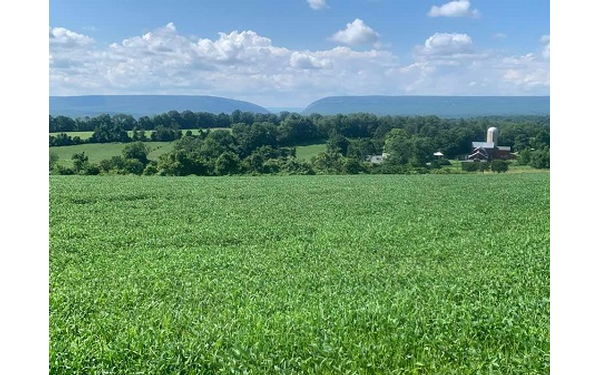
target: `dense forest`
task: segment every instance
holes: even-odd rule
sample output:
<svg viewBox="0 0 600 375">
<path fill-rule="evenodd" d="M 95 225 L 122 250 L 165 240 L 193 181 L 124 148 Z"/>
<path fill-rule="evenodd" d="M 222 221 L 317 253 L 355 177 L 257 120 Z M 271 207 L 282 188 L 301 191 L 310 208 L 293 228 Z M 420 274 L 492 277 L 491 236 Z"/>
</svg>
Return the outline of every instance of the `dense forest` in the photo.
<svg viewBox="0 0 600 375">
<path fill-rule="evenodd" d="M 184 111 L 170 111 L 159 115 L 136 117 L 124 114 L 77 118 L 58 116 L 49 119 L 50 147 L 87 143 L 131 142 L 119 156 L 92 165 L 84 153 L 73 155 L 73 168 L 56 165 L 56 159 L 50 156 L 51 171 L 62 174 L 104 174 L 217 175 L 238 174 L 393 173 L 440 173 L 440 166 L 470 154 L 472 141 L 486 141 L 486 130 L 492 126 L 499 128 L 499 145 L 510 146 L 519 164 L 540 168 L 550 168 L 550 116 L 493 116 L 453 119 L 430 116 L 377 116 L 366 113 L 343 115 L 302 115 L 295 113 L 266 114 L 236 111 L 230 114 Z M 295 159 L 295 146 L 327 142 L 327 149 L 308 162 Z M 163 155 L 157 160 L 148 160 L 148 141 L 177 141 L 173 151 Z M 388 156 L 383 164 L 366 163 L 367 155 L 380 155 L 385 152 Z M 500 172 L 506 170 L 506 162 L 498 161 L 482 167 Z M 90 131 L 94 134 L 88 139 L 68 136 L 66 132 Z M 442 152 L 443 159 L 433 155 L 437 152 Z M 200 129 L 198 134 L 191 131 Z"/>
</svg>

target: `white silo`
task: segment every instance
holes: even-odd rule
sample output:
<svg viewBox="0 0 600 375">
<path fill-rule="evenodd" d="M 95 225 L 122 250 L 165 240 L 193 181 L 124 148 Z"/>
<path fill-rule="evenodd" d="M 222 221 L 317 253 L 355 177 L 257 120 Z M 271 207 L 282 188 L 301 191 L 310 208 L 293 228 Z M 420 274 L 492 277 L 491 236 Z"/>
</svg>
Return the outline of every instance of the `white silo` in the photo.
<svg viewBox="0 0 600 375">
<path fill-rule="evenodd" d="M 498 129 L 495 127 L 489 127 L 487 131 L 487 143 L 493 143 L 494 146 L 497 146 L 498 142 Z"/>
</svg>

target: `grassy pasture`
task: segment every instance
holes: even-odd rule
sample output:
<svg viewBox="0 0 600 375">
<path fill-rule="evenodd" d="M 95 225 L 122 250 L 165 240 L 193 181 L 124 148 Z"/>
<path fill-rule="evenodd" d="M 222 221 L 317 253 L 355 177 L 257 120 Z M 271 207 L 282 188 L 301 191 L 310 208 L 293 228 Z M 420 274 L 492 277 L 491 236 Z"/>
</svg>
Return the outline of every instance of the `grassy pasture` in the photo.
<svg viewBox="0 0 600 375">
<path fill-rule="evenodd" d="M 72 162 L 71 158 L 73 154 L 83 152 L 89 157 L 90 162 L 97 163 L 102 160 L 111 158 L 113 156 L 121 155 L 124 148 L 127 144 L 123 143 L 105 143 L 101 144 L 85 144 L 68 146 L 50 147 L 50 152 L 56 153 L 59 157 L 58 163 L 65 166 L 72 166 Z M 312 156 L 316 156 L 320 151 L 325 151 L 325 144 L 314 144 L 316 145 L 298 146 L 296 147 L 298 159 L 309 161 Z M 148 157 L 154 161 L 162 154 L 171 151 L 177 141 L 172 142 L 144 142 L 153 150 Z"/>
<path fill-rule="evenodd" d="M 49 365 L 51 374 L 206 374 L 227 373 L 280 374 L 548 374 L 550 342 L 550 180 L 548 172 L 514 174 L 245 177 L 222 177 L 50 176 L 49 207 Z"/>
<path fill-rule="evenodd" d="M 321 152 L 326 151 L 326 143 L 316 144 L 300 146 L 296 146 L 296 157 L 301 160 L 310 161 L 311 157 L 315 157 Z"/>
<path fill-rule="evenodd" d="M 53 147 L 48 148 L 50 152 L 55 153 L 59 156 L 58 164 L 66 166 L 73 166 L 72 155 L 78 153 L 85 152 L 85 155 L 89 157 L 89 161 L 93 163 L 97 163 L 105 159 L 109 159 L 114 156 L 122 155 L 122 151 L 129 143 L 95 143 L 91 144 L 84 144 L 67 146 Z M 156 160 L 161 154 L 169 152 L 173 149 L 176 141 L 171 142 L 144 142 L 152 151 L 148 154 L 150 160 Z"/>
<path fill-rule="evenodd" d="M 82 140 L 86 140 L 90 138 L 93 134 L 95 132 L 91 131 L 75 131 L 71 132 L 50 132 L 49 135 L 52 136 L 57 136 L 62 133 L 66 134 L 72 138 L 77 136 L 81 138 Z M 128 132 L 128 133 L 131 137 L 132 132 Z"/>
<path fill-rule="evenodd" d="M 64 133 L 71 137 L 79 136 L 81 139 L 86 140 L 92 136 L 94 132 L 92 131 L 83 131 L 79 132 L 50 132 L 49 135 L 54 136 Z M 226 130 L 230 131 L 232 128 L 211 128 L 210 131 L 219 130 Z M 199 129 L 190 129 L 193 135 L 199 135 Z M 152 130 L 146 130 L 146 137 L 150 137 Z M 133 131 L 129 131 L 127 132 L 130 137 L 133 135 Z M 189 130 L 185 129 L 181 132 L 185 134 Z"/>
</svg>

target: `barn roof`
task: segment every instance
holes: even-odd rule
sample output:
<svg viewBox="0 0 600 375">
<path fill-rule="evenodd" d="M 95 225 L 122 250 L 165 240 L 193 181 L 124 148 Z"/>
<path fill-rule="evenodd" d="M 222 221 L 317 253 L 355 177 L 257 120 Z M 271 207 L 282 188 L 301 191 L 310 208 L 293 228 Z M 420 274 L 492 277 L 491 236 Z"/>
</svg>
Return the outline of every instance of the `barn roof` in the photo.
<svg viewBox="0 0 600 375">
<path fill-rule="evenodd" d="M 485 148 L 481 147 L 477 147 L 469 156 L 468 154 L 468 159 L 480 159 L 480 158 L 484 159 L 488 159 L 488 153 Z"/>
<path fill-rule="evenodd" d="M 475 148 L 480 148 L 478 147 L 486 148 L 490 149 L 495 147 L 494 143 L 492 142 L 472 142 L 472 147 Z"/>
</svg>

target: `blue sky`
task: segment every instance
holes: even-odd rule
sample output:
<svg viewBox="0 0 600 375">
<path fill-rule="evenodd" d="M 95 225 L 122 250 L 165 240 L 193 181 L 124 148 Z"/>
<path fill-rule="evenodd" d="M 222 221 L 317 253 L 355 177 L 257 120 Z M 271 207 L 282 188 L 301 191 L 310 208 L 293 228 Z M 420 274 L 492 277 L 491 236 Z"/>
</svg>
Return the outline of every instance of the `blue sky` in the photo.
<svg viewBox="0 0 600 375">
<path fill-rule="evenodd" d="M 251 101 L 264 106 L 304 106 L 322 97 L 332 95 L 550 95 L 550 1 L 428 0 L 399 1 L 395 0 L 222 0 L 218 1 L 174 0 L 167 1 L 109 0 L 97 1 L 49 0 L 49 95 L 123 94 L 195 94 L 216 95 Z"/>
</svg>

